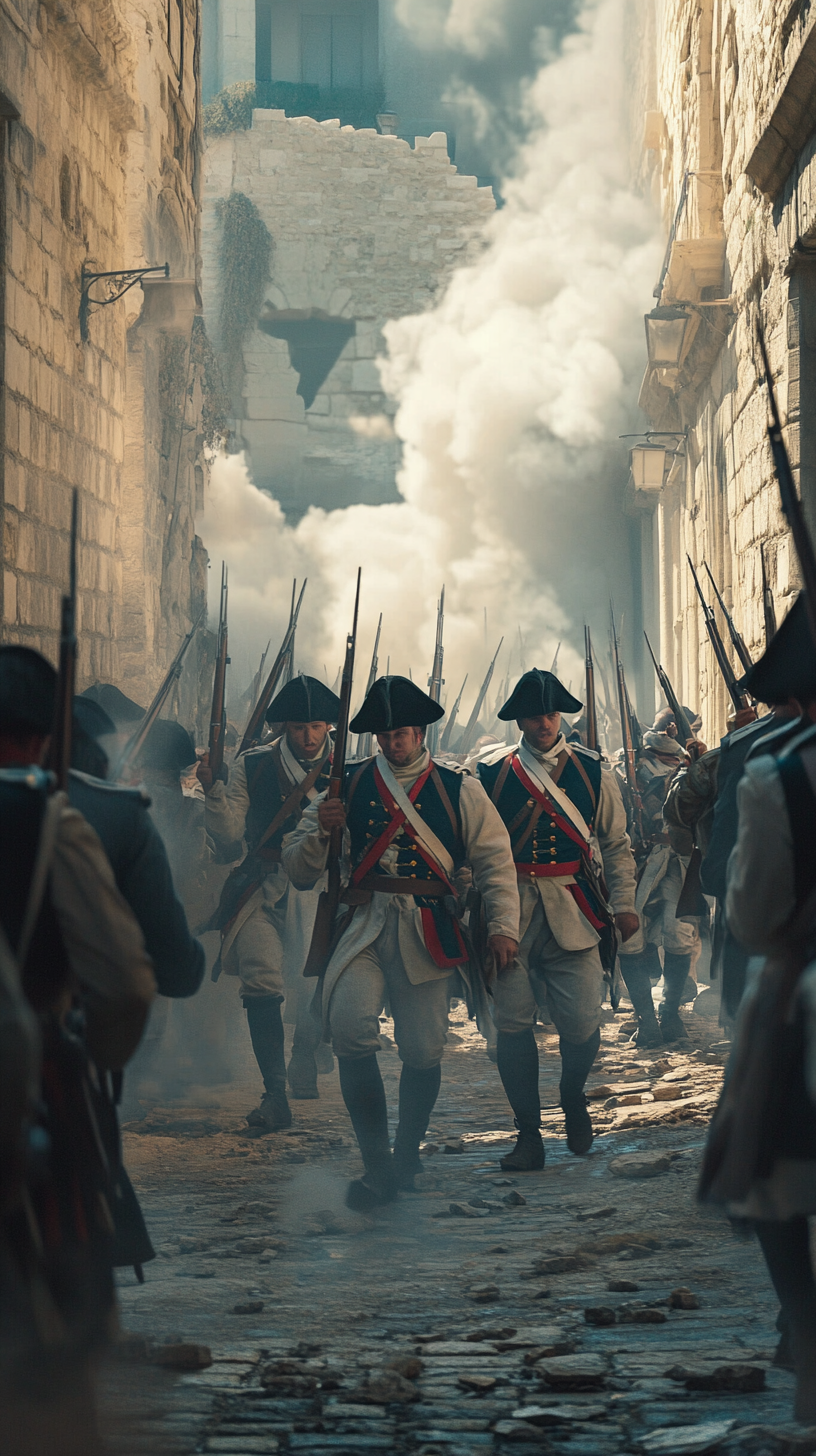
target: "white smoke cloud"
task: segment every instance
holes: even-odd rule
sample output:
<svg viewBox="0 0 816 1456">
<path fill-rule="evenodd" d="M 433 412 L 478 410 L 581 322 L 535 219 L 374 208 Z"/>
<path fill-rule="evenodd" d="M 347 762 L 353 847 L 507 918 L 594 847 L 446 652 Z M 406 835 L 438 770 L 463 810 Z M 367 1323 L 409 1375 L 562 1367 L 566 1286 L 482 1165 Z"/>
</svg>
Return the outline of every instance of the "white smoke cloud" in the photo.
<svg viewBox="0 0 816 1456">
<path fill-rule="evenodd" d="M 349 625 L 355 567 L 363 565 L 361 661 L 368 657 L 379 612 L 384 614 L 380 662 L 424 682 L 431 665 L 438 589 L 446 583 L 445 670 L 451 702 L 466 670 L 473 692 L 486 667 L 484 611 L 491 654 L 502 632 L 509 646 L 525 633 L 527 665 L 549 666 L 558 639 L 566 638 L 558 673 L 580 693 L 581 665 L 575 650 L 586 614 L 603 638 L 610 590 L 623 607 L 628 589 L 628 556 L 620 496 L 626 457 L 617 437 L 632 427 L 644 353 L 642 319 L 659 262 L 656 219 L 629 187 L 623 123 L 622 0 L 602 0 L 587 7 L 556 59 L 542 66 L 528 94 L 531 129 L 505 193 L 507 203 L 488 224 L 485 251 L 476 264 L 458 271 L 435 309 L 387 325 L 387 357 L 379 362 L 386 389 L 399 401 L 395 429 L 405 445 L 398 504 L 309 511 L 296 527 L 288 526 L 277 503 L 252 485 L 240 456 L 215 461 L 201 533 L 214 562 L 225 556 L 231 567 L 231 652 L 247 672 L 271 634 L 274 646 L 285 627 L 292 576 L 310 577 L 298 639 L 298 666 L 333 681 Z M 473 10 L 475 34 L 488 26 L 492 6 L 484 0 Z M 506 654 L 498 664 L 495 688 L 506 670 Z M 453 3 L 446 23 L 467 11 Z M 500 20 L 505 6 L 494 0 L 492 14 Z"/>
</svg>

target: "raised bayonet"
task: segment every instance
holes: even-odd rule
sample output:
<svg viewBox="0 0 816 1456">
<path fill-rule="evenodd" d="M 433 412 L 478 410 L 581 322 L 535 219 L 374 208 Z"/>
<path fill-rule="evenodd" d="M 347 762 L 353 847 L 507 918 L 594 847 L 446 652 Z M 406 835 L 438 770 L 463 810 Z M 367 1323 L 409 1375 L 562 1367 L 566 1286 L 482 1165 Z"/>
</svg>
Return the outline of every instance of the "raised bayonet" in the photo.
<svg viewBox="0 0 816 1456">
<path fill-rule="evenodd" d="M 181 676 L 185 656 L 207 611 L 205 604 L 180 646 L 158 690 L 138 726 L 126 744 L 113 775 L 114 780 L 123 780 L 129 770 L 136 762 L 147 738 L 173 688 Z"/>
<path fill-rule="evenodd" d="M 590 629 L 586 624 L 584 628 L 585 646 L 585 707 L 586 729 L 586 746 L 594 751 L 599 751 L 598 732 L 594 676 L 594 663 L 592 651 Z"/>
<path fill-rule="evenodd" d="M 228 650 L 228 624 L 227 620 L 228 598 L 228 574 L 226 564 L 222 562 L 222 572 L 218 630 L 208 748 L 208 764 L 214 781 L 222 777 L 226 723 L 226 672 L 229 661 Z"/>
<path fill-rule="evenodd" d="M 816 555 L 795 483 L 782 432 L 782 428 L 762 329 L 757 320 L 757 333 L 769 397 L 771 420 L 768 426 L 768 434 L 780 495 L 781 507 L 790 528 L 798 558 L 805 591 L 808 614 L 813 639 L 816 644 Z"/>
<path fill-rule="evenodd" d="M 636 770 L 636 758 L 631 709 L 620 652 L 613 607 L 610 602 L 611 625 L 612 625 L 611 637 L 623 750 L 623 765 L 631 803 L 633 824 L 639 844 L 643 844 L 645 840 L 642 804 Z"/>
<path fill-rule="evenodd" d="M 696 571 L 688 553 L 687 559 L 693 578 L 697 594 L 703 610 L 705 625 L 714 654 L 729 695 L 736 710 L 740 710 L 747 706 L 746 696 L 741 693 L 737 685 L 737 679 L 726 652 L 717 624 L 713 608 L 705 599 Z"/>
<path fill-rule="evenodd" d="M 378 653 L 382 622 L 382 613 L 380 613 L 365 694 L 366 699 L 376 679 L 378 667 Z M 369 758 L 373 752 L 373 737 L 371 733 L 361 734 L 358 740 L 358 757 Z"/>
<path fill-rule="evenodd" d="M 445 681 L 442 675 L 444 650 L 443 645 L 444 613 L 445 588 L 443 584 L 438 605 L 434 654 L 432 668 L 428 681 L 429 695 L 436 704 L 441 702 L 441 691 Z M 427 743 L 431 756 L 436 751 L 439 735 L 439 727 L 438 722 L 428 726 Z"/>
<path fill-rule="evenodd" d="M 265 684 L 257 700 L 244 733 L 239 750 L 241 753 L 254 746 L 260 739 L 265 714 L 272 700 L 279 680 L 286 665 L 287 657 L 295 635 L 299 613 L 308 580 L 304 579 L 300 593 L 278 653 Z"/>
<path fill-rule="evenodd" d="M 451 711 L 448 715 L 447 721 L 443 730 L 440 743 L 440 751 L 445 753 L 450 747 L 452 734 L 458 715 L 465 686 L 468 679 L 468 674 L 466 674 L 461 688 Z"/>
<path fill-rule="evenodd" d="M 478 725 L 479 717 L 494 672 L 495 664 L 503 642 L 502 636 L 488 669 L 461 739 L 457 746 L 457 751 L 460 755 L 465 754 L 469 751 Z"/>
<path fill-rule="evenodd" d="M 760 548 L 762 591 L 762 599 L 765 635 L 765 647 L 767 648 L 775 634 L 777 629 L 775 606 L 773 593 L 768 580 L 764 548 L 764 542 L 760 541 Z"/>
<path fill-rule="evenodd" d="M 643 632 L 649 652 L 653 662 L 659 685 L 675 721 L 680 739 L 684 746 L 695 737 L 687 716 L 675 693 L 667 673 L 656 657 L 647 633 Z"/>
<path fill-rule="evenodd" d="M 725 618 L 732 644 L 743 667 L 746 672 L 751 669 L 753 663 L 743 638 L 737 629 L 707 562 L 703 562 L 704 566 L 713 590 Z"/>
</svg>

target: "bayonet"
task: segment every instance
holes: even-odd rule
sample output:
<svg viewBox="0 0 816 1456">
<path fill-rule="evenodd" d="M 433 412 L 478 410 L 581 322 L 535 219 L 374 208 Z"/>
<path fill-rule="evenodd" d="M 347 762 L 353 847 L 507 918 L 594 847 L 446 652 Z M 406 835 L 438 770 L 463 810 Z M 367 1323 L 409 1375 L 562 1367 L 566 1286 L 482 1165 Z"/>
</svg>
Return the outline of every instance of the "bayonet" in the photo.
<svg viewBox="0 0 816 1456">
<path fill-rule="evenodd" d="M 585 646 L 585 688 L 586 746 L 594 751 L 599 751 L 598 731 L 594 676 L 594 664 L 592 651 L 590 629 L 586 624 L 584 628 Z"/>
<path fill-rule="evenodd" d="M 457 752 L 461 755 L 467 753 L 471 746 L 483 704 L 492 679 L 496 661 L 502 646 L 503 640 L 502 636 L 488 669 L 461 739 L 457 746 Z"/>
<path fill-rule="evenodd" d="M 222 561 L 222 571 L 218 630 L 208 748 L 208 764 L 214 781 L 222 777 L 226 723 L 226 670 L 230 660 L 228 654 L 228 573 L 226 564 Z"/>
<path fill-rule="evenodd" d="M 367 698 L 376 679 L 378 667 L 378 653 L 382 622 L 382 613 L 380 613 L 372 655 L 371 663 L 364 696 Z M 365 758 L 371 757 L 373 750 L 373 736 L 370 732 L 359 736 L 358 742 L 358 756 Z"/>
<path fill-rule="evenodd" d="M 748 672 L 752 667 L 753 663 L 743 638 L 737 629 L 707 562 L 703 562 L 704 566 L 710 582 L 727 624 L 731 641 L 744 670 Z"/>
<path fill-rule="evenodd" d="M 555 652 L 550 671 L 554 676 L 556 673 L 560 650 L 561 642 L 559 639 Z"/>
<path fill-rule="evenodd" d="M 622 737 L 624 771 L 631 801 L 633 823 L 639 843 L 643 844 L 645 839 L 642 803 L 637 779 L 635 746 L 633 732 L 631 710 L 620 653 L 613 606 L 610 601 L 612 651 Z"/>
<path fill-rule="evenodd" d="M 290 622 L 271 670 L 248 721 L 239 749 L 240 754 L 259 743 L 264 718 L 286 664 L 287 657 L 294 638 L 301 606 L 308 579 L 304 579 L 296 605 L 290 617 Z"/>
<path fill-rule="evenodd" d="M 445 752 L 450 748 L 452 733 L 456 722 L 464 691 L 468 678 L 468 674 L 466 674 L 464 681 L 451 711 L 449 715 L 441 736 L 440 751 Z"/>
<path fill-rule="evenodd" d="M 61 610 L 59 660 L 54 723 L 49 751 L 49 766 L 56 778 L 57 787 L 62 790 L 67 789 L 72 747 L 73 711 L 77 650 L 76 622 L 78 516 L 78 492 L 75 487 L 72 492 L 69 549 L 69 574 L 68 592 L 61 597 Z"/>
<path fill-rule="evenodd" d="M 181 676 L 184 660 L 188 650 L 207 611 L 205 604 L 181 644 L 157 692 L 138 726 L 126 744 L 112 778 L 120 781 L 125 777 L 126 773 L 136 762 L 153 725 L 158 718 L 173 688 Z"/>
<path fill-rule="evenodd" d="M 431 673 L 428 681 L 429 695 L 434 702 L 441 703 L 441 691 L 445 681 L 442 675 L 444 650 L 443 645 L 444 613 L 445 587 L 443 583 L 438 606 L 434 655 Z M 438 722 L 428 726 L 428 746 L 431 756 L 436 751 L 439 734 L 439 726 Z"/>
<path fill-rule="evenodd" d="M 762 329 L 757 319 L 757 333 L 768 392 L 771 420 L 768 426 L 768 433 L 780 495 L 781 507 L 790 528 L 798 558 L 805 591 L 808 616 L 812 635 L 816 644 L 816 556 L 794 479 L 782 432 L 782 428 Z"/>
<path fill-rule="evenodd" d="M 768 580 L 764 548 L 765 543 L 761 540 L 760 547 L 762 590 L 762 597 L 766 650 L 775 634 L 777 629 L 775 606 L 773 593 Z"/>
<path fill-rule="evenodd" d="M 655 670 L 660 688 L 675 721 L 680 739 L 684 746 L 695 737 L 687 716 L 675 693 L 667 673 L 656 657 L 647 633 L 644 630 L 644 636 Z"/>
<path fill-rule="evenodd" d="M 331 829 L 327 865 L 327 888 L 320 894 L 308 956 L 303 971 L 305 977 L 323 976 L 331 956 L 337 912 L 341 893 L 341 860 L 343 841 L 343 827 Z M 358 572 L 352 630 L 347 638 L 340 693 L 340 704 L 327 798 L 342 798 L 352 693 L 361 579 L 361 567 Z"/>
<path fill-rule="evenodd" d="M 284 676 L 284 685 L 293 680 L 294 674 L 295 632 L 293 632 L 287 657 L 287 661 Z M 293 619 L 295 608 L 296 586 L 296 577 L 293 582 L 292 594 L 290 608 L 290 626 Z"/>
<path fill-rule="evenodd" d="M 705 626 L 718 666 L 735 709 L 739 711 L 747 705 L 746 696 L 737 688 L 737 679 L 729 660 L 717 624 L 713 608 L 705 599 L 696 571 L 688 553 L 687 559 L 693 578 L 697 594 L 703 610 Z"/>
</svg>

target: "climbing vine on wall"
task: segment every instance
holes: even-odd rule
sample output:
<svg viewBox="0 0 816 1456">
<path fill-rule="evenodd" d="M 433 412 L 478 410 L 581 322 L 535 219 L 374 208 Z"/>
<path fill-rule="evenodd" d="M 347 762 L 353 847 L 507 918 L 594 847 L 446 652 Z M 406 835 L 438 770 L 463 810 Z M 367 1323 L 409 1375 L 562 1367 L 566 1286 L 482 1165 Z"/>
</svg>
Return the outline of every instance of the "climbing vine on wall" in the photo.
<svg viewBox="0 0 816 1456">
<path fill-rule="evenodd" d="M 271 236 L 254 203 L 241 192 L 233 192 L 218 205 L 222 234 L 219 260 L 222 295 L 220 318 L 221 349 L 226 379 L 234 391 L 238 388 L 241 372 L 241 346 L 247 332 L 257 321 L 269 275 L 273 244 Z"/>
</svg>

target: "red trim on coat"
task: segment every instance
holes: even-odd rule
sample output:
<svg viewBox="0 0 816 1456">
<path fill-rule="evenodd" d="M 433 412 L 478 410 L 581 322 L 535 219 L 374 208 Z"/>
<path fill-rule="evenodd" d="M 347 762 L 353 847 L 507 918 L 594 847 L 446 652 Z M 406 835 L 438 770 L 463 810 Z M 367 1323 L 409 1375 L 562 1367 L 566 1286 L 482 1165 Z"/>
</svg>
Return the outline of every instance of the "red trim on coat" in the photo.
<svg viewBox="0 0 816 1456">
<path fill-rule="evenodd" d="M 582 889 L 576 882 L 565 887 L 572 895 L 579 909 L 596 931 L 600 932 L 606 928 L 606 923 L 597 917 Z"/>
<path fill-rule="evenodd" d="M 426 948 L 437 966 L 441 969 L 452 969 L 466 962 L 469 958 L 461 933 L 458 922 L 452 917 L 452 922 L 462 953 L 459 957 L 451 959 L 446 956 L 439 938 L 431 907 L 420 907 L 420 911 Z"/>
<path fill-rule="evenodd" d="M 559 813 L 550 797 L 535 784 L 528 776 L 517 757 L 514 757 L 512 763 L 513 770 L 522 785 L 536 800 L 540 804 L 544 806 L 557 826 L 576 844 L 585 852 L 589 852 L 590 844 L 567 818 Z"/>
<path fill-rule="evenodd" d="M 516 862 L 514 867 L 520 877 L 564 877 L 577 874 L 582 866 L 582 860 L 572 862 L 560 863 L 547 863 L 525 864 Z"/>
</svg>

